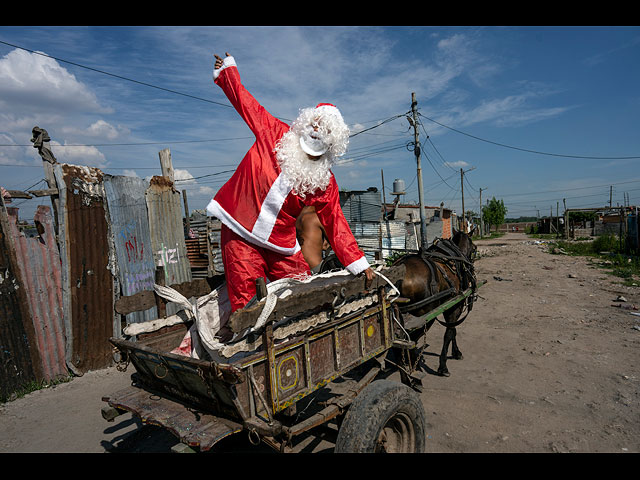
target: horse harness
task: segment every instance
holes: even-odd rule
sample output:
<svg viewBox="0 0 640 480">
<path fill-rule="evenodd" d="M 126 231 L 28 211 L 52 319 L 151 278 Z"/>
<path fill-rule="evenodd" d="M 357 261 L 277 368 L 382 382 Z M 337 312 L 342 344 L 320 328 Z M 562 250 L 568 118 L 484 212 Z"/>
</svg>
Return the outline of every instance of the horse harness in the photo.
<svg viewBox="0 0 640 480">
<path fill-rule="evenodd" d="M 441 264 L 447 264 L 459 279 L 461 291 L 471 286 L 474 293 L 476 289 L 476 278 L 472 261 L 464 255 L 456 244 L 451 239 L 436 239 L 433 244 L 426 249 L 421 249 L 419 255 L 431 272 L 431 280 L 429 288 L 429 296 L 415 303 L 402 307 L 401 311 L 412 311 L 425 305 L 454 294 L 458 291 Z M 461 324 L 472 309 L 474 298 L 473 292 L 467 299 L 467 311 L 463 317 L 453 323 L 447 323 L 436 319 L 439 323 L 446 327 L 452 328 Z M 442 292 L 437 291 L 438 285 L 436 271 L 437 269 L 450 287 Z"/>
</svg>

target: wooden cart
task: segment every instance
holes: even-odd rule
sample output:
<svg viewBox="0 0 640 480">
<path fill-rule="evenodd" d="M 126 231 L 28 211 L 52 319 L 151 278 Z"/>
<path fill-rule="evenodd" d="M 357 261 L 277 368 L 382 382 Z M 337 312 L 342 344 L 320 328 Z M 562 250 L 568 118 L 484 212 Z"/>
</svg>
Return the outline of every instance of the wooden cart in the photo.
<svg viewBox="0 0 640 480">
<path fill-rule="evenodd" d="M 280 451 L 289 452 L 299 436 L 333 420 L 339 425 L 335 452 L 363 452 L 382 451 L 423 452 L 426 438 L 424 412 L 418 393 L 422 373 L 403 360 L 407 352 L 418 348 L 409 338 L 399 306 L 405 300 L 389 296 L 389 284 L 403 277 L 404 266 L 383 270 L 386 279 L 378 278 L 369 286 L 363 278 L 350 276 L 334 288 L 321 291 L 312 290 L 279 302 L 264 328 L 255 337 L 257 350 L 226 362 L 205 361 L 166 352 L 176 347 L 184 335 L 184 330 L 135 342 L 120 338 L 110 340 L 119 354 L 121 368 L 131 364 L 135 367 L 131 386 L 104 398 L 103 416 L 109 421 L 123 412 L 131 412 L 145 423 L 161 426 L 178 436 L 182 450 L 209 451 L 219 440 L 244 431 L 252 443 L 264 442 Z M 326 314 L 326 321 L 281 343 L 274 340 L 274 331 L 284 322 L 296 321 L 296 315 L 305 317 L 319 313 Z M 261 310 L 260 305 L 235 312 L 230 321 L 233 331 L 241 331 L 253 322 Z M 418 322 L 413 319 L 412 330 L 422 329 L 443 311 L 468 298 L 474 292 L 468 291 L 451 299 Z M 404 383 L 390 381 L 387 377 L 400 369 Z M 355 310 L 341 315 L 347 305 L 356 305 Z"/>
</svg>

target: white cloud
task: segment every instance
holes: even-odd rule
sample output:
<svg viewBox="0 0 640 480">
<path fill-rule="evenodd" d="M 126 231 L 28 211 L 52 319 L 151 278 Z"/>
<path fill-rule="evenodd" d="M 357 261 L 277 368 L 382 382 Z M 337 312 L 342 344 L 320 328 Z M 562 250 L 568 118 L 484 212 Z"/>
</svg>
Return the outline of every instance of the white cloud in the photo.
<svg viewBox="0 0 640 480">
<path fill-rule="evenodd" d="M 91 125 L 86 129 L 86 133 L 92 136 L 104 138 L 111 140 L 118 138 L 120 133 L 117 128 L 111 125 L 103 120 L 98 120 Z"/>
<path fill-rule="evenodd" d="M 463 168 L 469 166 L 469 165 L 467 162 L 463 161 L 457 161 L 453 162 L 444 162 L 445 166 L 447 166 L 457 168 Z"/>
<path fill-rule="evenodd" d="M 90 111 L 94 112 L 105 111 L 100 105 L 94 93 L 85 85 L 53 59 L 39 54 L 16 49 L 10 52 L 0 59 L 0 104 L 3 108 L 21 112 L 66 111 Z"/>
<path fill-rule="evenodd" d="M 96 121 L 87 127 L 80 127 L 63 125 L 58 129 L 61 134 L 75 138 L 84 139 L 91 138 L 112 141 L 130 134 L 130 130 L 119 125 L 115 126 L 101 119 Z"/>
<path fill-rule="evenodd" d="M 182 169 L 174 169 L 174 181 L 179 181 L 182 185 L 195 183 L 194 177 L 193 176 L 188 170 Z"/>
<path fill-rule="evenodd" d="M 103 169 L 107 167 L 106 157 L 95 147 L 91 146 L 70 146 L 64 147 L 59 143 L 52 140 L 51 143 L 51 148 L 57 160 L 61 163 L 69 163 L 79 165 L 93 166 Z"/>
</svg>

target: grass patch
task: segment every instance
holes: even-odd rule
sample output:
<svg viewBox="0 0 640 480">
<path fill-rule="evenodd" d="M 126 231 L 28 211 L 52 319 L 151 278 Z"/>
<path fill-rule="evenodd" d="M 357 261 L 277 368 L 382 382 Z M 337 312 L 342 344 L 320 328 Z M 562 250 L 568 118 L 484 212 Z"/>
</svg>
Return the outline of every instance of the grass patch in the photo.
<svg viewBox="0 0 640 480">
<path fill-rule="evenodd" d="M 554 240 L 558 238 L 558 235 L 554 233 L 553 234 L 541 233 L 527 233 L 527 236 L 531 238 Z"/>
<path fill-rule="evenodd" d="M 624 284 L 628 286 L 638 286 L 640 283 L 637 279 L 640 275 L 640 258 L 636 255 L 629 255 L 625 254 L 621 246 L 619 238 L 614 234 L 598 236 L 594 241 L 582 241 L 578 242 L 560 241 L 550 243 L 549 252 L 553 254 L 562 254 L 580 256 L 589 256 L 596 260 L 594 264 L 608 270 L 611 275 L 618 277 L 624 280 Z"/>
<path fill-rule="evenodd" d="M 50 381 L 45 381 L 39 382 L 34 380 L 23 385 L 13 392 L 5 396 L 0 396 L 0 403 L 6 403 L 23 397 L 38 390 L 51 387 L 71 381 L 74 378 L 70 375 Z"/>
<path fill-rule="evenodd" d="M 489 239 L 499 238 L 505 235 L 505 232 L 494 232 L 496 231 L 484 234 L 482 237 L 479 234 L 472 236 L 472 240 Z"/>
</svg>

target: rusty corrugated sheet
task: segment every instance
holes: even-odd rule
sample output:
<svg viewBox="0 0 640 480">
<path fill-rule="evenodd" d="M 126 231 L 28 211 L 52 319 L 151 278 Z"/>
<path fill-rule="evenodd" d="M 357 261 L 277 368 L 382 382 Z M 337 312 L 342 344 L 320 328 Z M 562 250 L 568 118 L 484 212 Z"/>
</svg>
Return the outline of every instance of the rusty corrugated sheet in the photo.
<svg viewBox="0 0 640 480">
<path fill-rule="evenodd" d="M 174 189 L 172 181 L 163 176 L 154 176 L 151 180 L 146 195 L 149 222 L 155 265 L 164 267 L 165 275 L 165 282 L 167 286 L 184 282 L 190 282 L 192 278 L 189 260 L 187 255 L 185 242 L 181 198 L 180 193 Z"/>
<path fill-rule="evenodd" d="M 11 235 L 9 231 L 8 218 L 4 206 L 0 204 L 0 400 L 5 400 L 13 393 L 30 383 L 40 379 L 41 373 L 37 367 L 40 363 L 37 353 L 37 346 L 29 340 L 33 336 L 28 334 L 33 330 L 24 288 L 22 287 Z"/>
<path fill-rule="evenodd" d="M 112 352 L 108 339 L 114 335 L 114 307 L 113 278 L 109 268 L 109 228 L 106 218 L 102 172 L 96 168 L 56 163 L 54 170 L 60 198 L 59 224 L 59 239 L 63 269 L 63 307 L 67 337 L 66 348 L 67 366 L 77 374 L 109 366 L 112 362 Z"/>
<path fill-rule="evenodd" d="M 139 177 L 117 176 L 104 175 L 104 184 L 115 253 L 116 265 L 115 273 L 119 282 L 119 296 L 129 296 L 145 290 L 152 291 L 155 277 L 155 269 L 145 194 L 149 183 Z M 126 316 L 126 323 L 133 323 L 156 319 L 158 308 L 154 307 L 145 311 L 135 312 Z"/>
<path fill-rule="evenodd" d="M 8 208 L 9 223 L 12 231 L 18 264 L 28 301 L 34 329 L 35 339 L 40 355 L 44 380 L 50 381 L 68 375 L 65 359 L 65 337 L 62 304 L 62 290 L 61 265 L 50 206 L 39 205 L 35 214 L 33 227 L 18 226 L 18 208 Z"/>
</svg>

